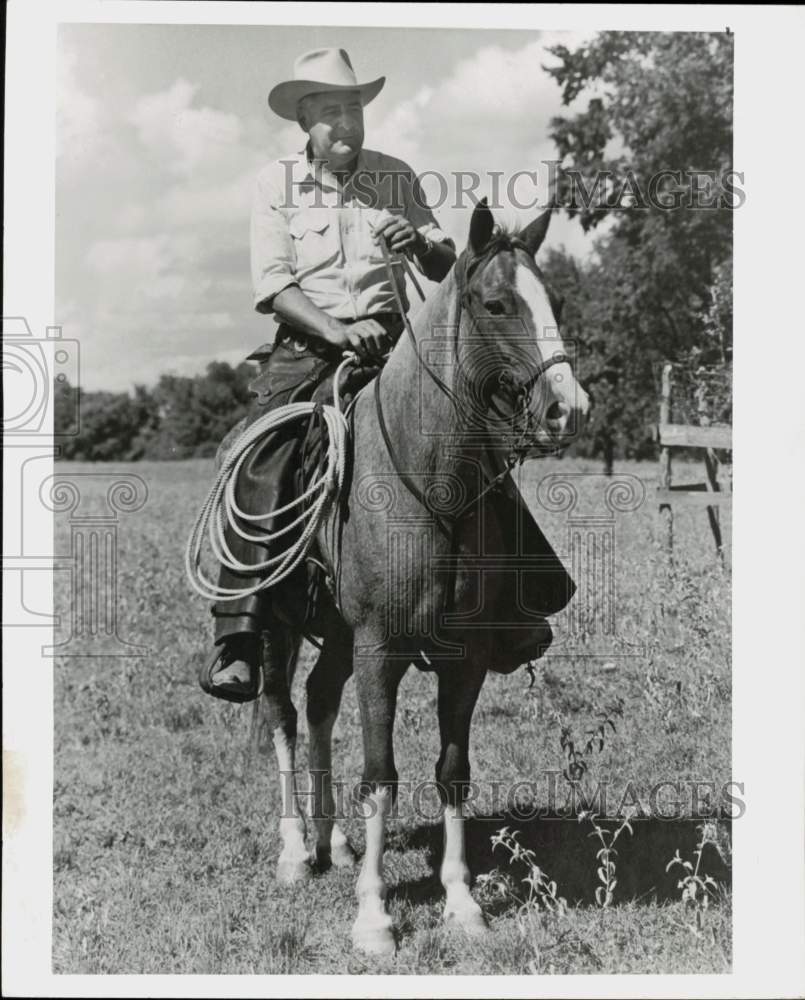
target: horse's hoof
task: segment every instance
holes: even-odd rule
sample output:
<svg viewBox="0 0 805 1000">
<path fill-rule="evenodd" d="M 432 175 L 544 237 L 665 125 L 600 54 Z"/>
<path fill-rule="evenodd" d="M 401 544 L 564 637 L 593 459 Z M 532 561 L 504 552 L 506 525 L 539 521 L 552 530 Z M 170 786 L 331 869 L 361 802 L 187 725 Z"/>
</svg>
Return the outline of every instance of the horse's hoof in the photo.
<svg viewBox="0 0 805 1000">
<path fill-rule="evenodd" d="M 291 885 L 300 883 L 309 880 L 314 876 L 310 864 L 306 861 L 284 861 L 280 860 L 277 865 L 276 874 L 277 882 L 282 885 Z"/>
<path fill-rule="evenodd" d="M 443 918 L 446 926 L 459 928 L 471 936 L 479 937 L 487 934 L 489 930 L 486 920 L 479 906 L 474 903 L 460 908 L 446 909 Z"/>
<path fill-rule="evenodd" d="M 396 951 L 396 943 L 392 928 L 390 917 L 388 922 L 380 925 L 372 925 L 356 922 L 352 930 L 352 942 L 355 950 L 374 956 L 393 956 Z"/>
<path fill-rule="evenodd" d="M 357 862 L 357 856 L 354 850 L 348 842 L 344 841 L 344 843 L 332 844 L 330 853 L 331 861 L 333 866 L 339 868 L 345 868 L 354 867 Z"/>
</svg>

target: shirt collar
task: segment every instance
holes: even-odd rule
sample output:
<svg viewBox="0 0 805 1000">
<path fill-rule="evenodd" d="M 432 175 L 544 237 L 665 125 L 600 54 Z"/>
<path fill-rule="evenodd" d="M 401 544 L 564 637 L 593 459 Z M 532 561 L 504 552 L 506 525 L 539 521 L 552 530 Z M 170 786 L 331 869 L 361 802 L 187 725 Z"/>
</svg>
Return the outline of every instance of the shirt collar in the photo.
<svg viewBox="0 0 805 1000">
<path fill-rule="evenodd" d="M 314 170 L 314 165 L 309 159 L 309 146 L 307 145 L 302 149 L 297 151 L 295 167 L 295 181 L 305 183 L 320 183 L 324 182 L 341 190 L 342 185 L 330 171 L 323 167 L 319 167 Z M 358 155 L 356 166 L 353 176 L 366 168 L 366 164 L 363 146 Z"/>
</svg>

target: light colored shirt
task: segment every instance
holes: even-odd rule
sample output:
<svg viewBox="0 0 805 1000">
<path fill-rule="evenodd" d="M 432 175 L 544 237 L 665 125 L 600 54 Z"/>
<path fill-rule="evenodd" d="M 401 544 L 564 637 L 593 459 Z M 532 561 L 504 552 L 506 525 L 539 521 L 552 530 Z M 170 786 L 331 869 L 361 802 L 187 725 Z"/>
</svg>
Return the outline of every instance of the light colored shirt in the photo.
<svg viewBox="0 0 805 1000">
<path fill-rule="evenodd" d="M 309 163 L 306 150 L 265 166 L 256 179 L 251 222 L 251 261 L 255 310 L 271 314 L 273 297 L 286 287 L 296 283 L 313 303 L 334 318 L 348 320 L 383 312 L 399 312 L 381 248 L 374 242 L 372 228 L 390 213 L 406 217 L 420 232 L 434 242 L 454 243 L 438 226 L 413 170 L 400 160 L 365 148 L 359 155 L 357 168 L 345 187 L 320 163 Z M 400 260 L 393 265 L 404 307 L 409 309 Z"/>
</svg>

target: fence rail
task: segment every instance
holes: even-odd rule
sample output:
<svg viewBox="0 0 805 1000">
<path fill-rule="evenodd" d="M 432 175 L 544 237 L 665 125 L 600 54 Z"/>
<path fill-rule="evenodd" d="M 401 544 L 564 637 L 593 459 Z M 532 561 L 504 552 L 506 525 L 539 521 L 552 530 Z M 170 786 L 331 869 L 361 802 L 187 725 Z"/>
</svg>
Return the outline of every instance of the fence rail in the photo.
<svg viewBox="0 0 805 1000">
<path fill-rule="evenodd" d="M 722 425 L 710 426 L 703 393 L 700 397 L 700 425 L 671 423 L 673 380 L 673 364 L 667 363 L 663 366 L 658 434 L 660 450 L 657 498 L 663 530 L 663 543 L 670 556 L 673 550 L 673 505 L 706 508 L 718 555 L 723 561 L 723 546 L 718 508 L 731 506 L 732 496 L 731 490 L 723 491 L 718 476 L 719 460 L 715 450 L 732 451 L 732 427 Z M 705 479 L 704 483 L 684 484 L 672 484 L 672 452 L 673 448 L 689 448 L 704 451 Z"/>
</svg>

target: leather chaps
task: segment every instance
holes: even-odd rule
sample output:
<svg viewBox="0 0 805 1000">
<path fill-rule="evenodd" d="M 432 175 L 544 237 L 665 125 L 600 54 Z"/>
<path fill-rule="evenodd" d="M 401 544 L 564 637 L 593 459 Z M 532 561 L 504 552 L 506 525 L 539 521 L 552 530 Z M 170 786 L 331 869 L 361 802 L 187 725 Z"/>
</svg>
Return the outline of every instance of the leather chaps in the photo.
<svg viewBox="0 0 805 1000">
<path fill-rule="evenodd" d="M 341 359 L 341 352 L 284 324 L 278 328 L 274 345 L 264 345 L 247 358 L 259 362 L 259 373 L 249 386 L 253 399 L 245 419 L 226 436 L 219 449 L 219 459 L 236 436 L 266 412 L 288 404 L 323 397 L 322 401 L 331 401 L 322 391 Z M 250 453 L 239 474 L 236 492 L 237 505 L 247 514 L 259 514 L 284 506 L 295 499 L 302 487 L 303 443 L 306 431 L 295 422 L 266 435 Z M 269 628 L 274 613 L 289 621 L 288 609 L 293 609 L 293 624 L 303 628 L 310 611 L 311 592 L 317 584 L 316 574 L 310 574 L 304 564 L 280 584 L 284 612 L 280 613 L 272 588 L 246 597 L 216 602 L 212 607 L 216 643 L 235 633 L 257 633 Z M 273 546 L 244 540 L 227 525 L 224 535 L 231 552 L 239 562 L 249 565 L 265 561 L 287 548 L 297 536 L 290 531 Z M 378 373 L 379 367 L 363 367 L 348 370 L 342 388 L 342 398 L 346 401 L 363 385 Z M 256 584 L 261 578 L 259 573 L 238 572 L 222 565 L 217 583 L 223 588 L 243 588 Z M 402 319 L 394 313 L 371 316 L 384 326 L 395 342 L 403 328 Z M 278 531 L 299 515 L 299 506 L 268 523 L 270 531 Z"/>
</svg>

